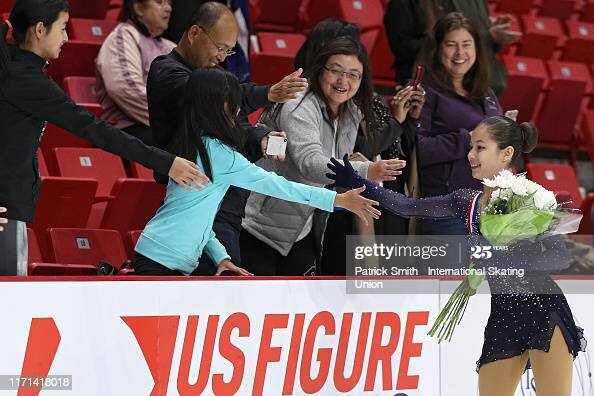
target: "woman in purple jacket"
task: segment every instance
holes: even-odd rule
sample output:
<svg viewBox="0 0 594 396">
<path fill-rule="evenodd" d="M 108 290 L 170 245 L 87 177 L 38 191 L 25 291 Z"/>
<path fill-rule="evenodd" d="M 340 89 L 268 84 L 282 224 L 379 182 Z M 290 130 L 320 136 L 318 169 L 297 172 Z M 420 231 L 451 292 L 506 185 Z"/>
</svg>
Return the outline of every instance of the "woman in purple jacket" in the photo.
<svg viewBox="0 0 594 396">
<path fill-rule="evenodd" d="M 420 117 L 419 156 L 421 167 L 421 196 L 427 197 L 447 194 L 461 188 L 481 189 L 480 181 L 472 178 L 470 166 L 466 158 L 469 148 L 469 131 L 485 118 L 503 114 L 494 91 L 488 85 L 489 78 L 488 63 L 485 57 L 486 51 L 474 24 L 461 13 L 450 13 L 438 20 L 435 25 L 432 38 L 427 42 L 420 61 L 427 69 L 424 87 L 426 92 L 426 101 Z M 424 220 L 424 234 L 441 235 L 455 234 L 460 235 L 465 233 L 464 224 L 457 219 L 446 220 Z"/>
</svg>

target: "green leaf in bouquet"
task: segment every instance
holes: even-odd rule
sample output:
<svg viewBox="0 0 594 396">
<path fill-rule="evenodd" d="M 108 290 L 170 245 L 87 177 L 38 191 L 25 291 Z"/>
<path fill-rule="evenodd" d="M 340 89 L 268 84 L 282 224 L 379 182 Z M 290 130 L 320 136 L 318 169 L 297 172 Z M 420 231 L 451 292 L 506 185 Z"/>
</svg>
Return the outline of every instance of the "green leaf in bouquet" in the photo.
<svg viewBox="0 0 594 396">
<path fill-rule="evenodd" d="M 511 198 L 508 206 L 506 214 L 514 213 L 524 209 L 535 209 L 533 197 L 535 193 L 531 193 L 524 196 L 514 194 Z"/>
<path fill-rule="evenodd" d="M 549 229 L 552 220 L 555 212 L 535 209 L 527 209 L 508 214 L 499 215 L 482 213 L 479 219 L 481 233 L 493 246 L 501 246 L 508 245 L 517 240 L 522 239 L 531 238 L 544 233 Z"/>
</svg>

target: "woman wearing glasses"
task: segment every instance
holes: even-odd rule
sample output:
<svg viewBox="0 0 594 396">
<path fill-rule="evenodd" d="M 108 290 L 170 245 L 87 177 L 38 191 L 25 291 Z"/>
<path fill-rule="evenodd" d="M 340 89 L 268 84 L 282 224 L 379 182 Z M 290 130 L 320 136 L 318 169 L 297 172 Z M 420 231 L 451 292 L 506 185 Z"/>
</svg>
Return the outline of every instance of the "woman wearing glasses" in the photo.
<svg viewBox="0 0 594 396">
<path fill-rule="evenodd" d="M 151 63 L 157 56 L 168 54 L 176 45 L 161 36 L 168 26 L 172 8 L 170 0 L 125 0 L 123 5 L 125 21 L 121 23 L 108 35 L 101 48 L 96 62 L 97 90 L 97 99 L 103 106 L 102 118 L 108 122 L 151 145 L 155 143 L 150 127 L 146 89 L 148 73 Z"/>
<path fill-rule="evenodd" d="M 306 75 L 309 79 L 309 89 L 295 99 L 273 108 L 262 118 L 262 122 L 275 130 L 284 130 L 289 136 L 285 162 L 261 160 L 258 165 L 294 181 L 315 186 L 323 186 L 331 181 L 326 176 L 326 165 L 331 157 L 353 152 L 359 126 L 362 121 L 369 125 L 366 131 L 371 131 L 375 122 L 371 107 L 373 95 L 370 70 L 365 49 L 358 43 L 343 36 L 332 41 L 319 51 Z M 327 215 L 304 205 L 286 202 L 259 194 L 252 193 L 248 201 L 240 240 L 242 260 L 248 270 L 258 275 L 312 275 L 316 273 L 316 265 L 319 261 Z M 396 160 L 375 161 L 363 161 L 354 163 L 358 172 L 376 181 L 391 180 L 401 173 L 400 169 L 404 167 L 404 161 Z"/>
</svg>

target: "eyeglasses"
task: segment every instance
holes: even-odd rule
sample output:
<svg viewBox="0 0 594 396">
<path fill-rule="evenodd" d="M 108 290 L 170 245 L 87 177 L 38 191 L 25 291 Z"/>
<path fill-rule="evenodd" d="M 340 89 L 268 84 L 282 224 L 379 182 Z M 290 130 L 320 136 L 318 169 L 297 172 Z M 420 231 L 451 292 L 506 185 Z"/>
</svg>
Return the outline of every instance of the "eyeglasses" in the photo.
<svg viewBox="0 0 594 396">
<path fill-rule="evenodd" d="M 360 73 L 356 72 L 345 71 L 341 69 L 335 68 L 329 68 L 325 66 L 324 65 L 324 69 L 331 73 L 334 76 L 338 78 L 342 77 L 344 75 L 347 79 L 351 81 L 356 82 L 360 81 L 362 79 L 362 75 Z"/>
<path fill-rule="evenodd" d="M 214 40 L 209 34 L 206 29 L 201 26 L 199 26 L 204 32 L 209 39 L 216 48 L 219 53 L 223 53 L 227 56 L 231 56 L 235 54 L 237 52 L 231 48 L 226 48 L 217 44 Z"/>
</svg>

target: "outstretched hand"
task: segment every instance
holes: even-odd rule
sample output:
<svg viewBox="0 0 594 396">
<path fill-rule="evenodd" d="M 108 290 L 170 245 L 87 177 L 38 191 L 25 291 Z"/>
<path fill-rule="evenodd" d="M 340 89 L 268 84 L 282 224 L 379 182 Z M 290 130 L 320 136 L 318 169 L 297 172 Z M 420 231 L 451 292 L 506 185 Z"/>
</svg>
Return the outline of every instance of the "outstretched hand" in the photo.
<svg viewBox="0 0 594 396">
<path fill-rule="evenodd" d="M 378 201 L 370 200 L 360 195 L 367 188 L 364 184 L 361 187 L 347 191 L 347 192 L 336 195 L 334 206 L 345 208 L 359 217 L 363 221 L 366 226 L 369 225 L 367 217 L 368 215 L 375 219 L 379 219 L 381 212 L 373 206 L 379 206 Z"/>
<path fill-rule="evenodd" d="M 308 85 L 307 79 L 300 77 L 304 69 L 300 68 L 299 69 L 281 79 L 279 82 L 270 87 L 268 95 L 268 101 L 275 103 L 283 103 L 295 98 L 296 98 L 298 93 L 307 89 Z"/>
<path fill-rule="evenodd" d="M 327 187 L 331 188 L 336 187 L 348 188 L 359 187 L 354 185 L 356 172 L 352 166 L 348 158 L 348 154 L 345 154 L 343 158 L 344 165 L 334 158 L 330 158 L 330 163 L 326 166 L 334 173 L 327 173 L 326 175 L 329 179 L 334 180 L 334 183 Z"/>
</svg>

